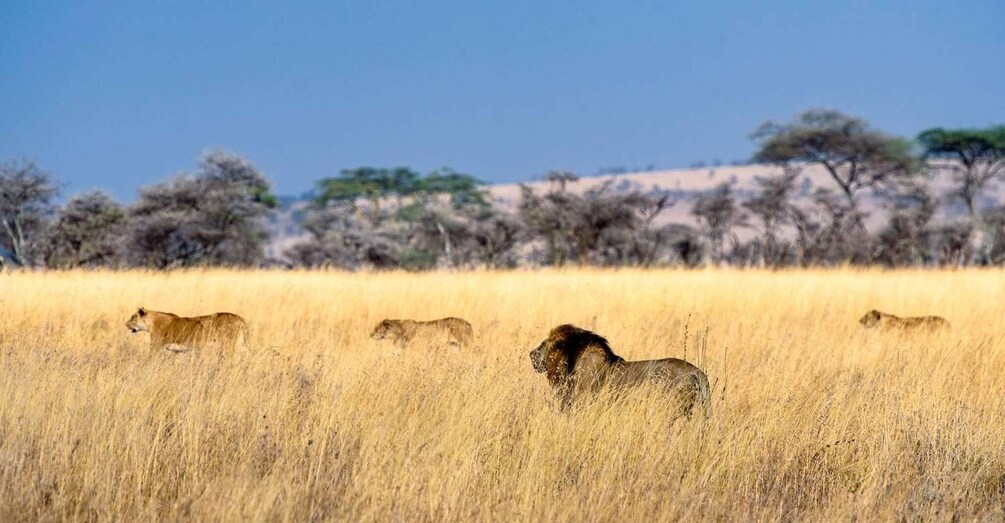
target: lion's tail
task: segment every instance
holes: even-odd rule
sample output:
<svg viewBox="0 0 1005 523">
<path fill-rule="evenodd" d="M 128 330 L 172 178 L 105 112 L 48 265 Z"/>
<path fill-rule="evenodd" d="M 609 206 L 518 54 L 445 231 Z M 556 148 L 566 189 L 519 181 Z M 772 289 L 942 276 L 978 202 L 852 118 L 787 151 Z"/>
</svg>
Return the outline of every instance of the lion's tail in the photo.
<svg viewBox="0 0 1005 523">
<path fill-rule="evenodd" d="M 691 377 L 692 383 L 697 390 L 699 399 L 703 406 L 705 411 L 706 420 L 712 418 L 712 396 L 707 375 L 703 372 L 694 372 Z"/>
</svg>

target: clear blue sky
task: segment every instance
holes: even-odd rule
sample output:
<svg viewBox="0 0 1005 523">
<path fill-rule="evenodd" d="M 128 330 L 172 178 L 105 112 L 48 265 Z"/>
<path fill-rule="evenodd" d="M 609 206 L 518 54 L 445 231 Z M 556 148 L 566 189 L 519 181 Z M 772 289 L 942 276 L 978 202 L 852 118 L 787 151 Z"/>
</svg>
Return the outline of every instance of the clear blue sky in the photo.
<svg viewBox="0 0 1005 523">
<path fill-rule="evenodd" d="M 863 116 L 889 132 L 911 136 L 929 126 L 982 126 L 1005 121 L 1005 2 L 1000 0 L 808 1 L 544 1 L 468 2 L 424 1 L 316 2 L 200 1 L 46 2 L 0 2 L 0 158 L 31 157 L 67 183 L 64 194 L 100 187 L 127 201 L 135 197 L 136 188 L 193 167 L 201 151 L 218 145 L 245 155 L 271 177 L 279 194 L 296 194 L 311 188 L 314 180 L 357 165 L 410 166 L 425 171 L 445 165 L 492 182 L 527 180 L 555 167 L 591 174 L 606 166 L 684 167 L 696 161 L 745 159 L 753 150 L 747 135 L 764 119 L 784 119 L 810 106 L 835 108 Z"/>
</svg>

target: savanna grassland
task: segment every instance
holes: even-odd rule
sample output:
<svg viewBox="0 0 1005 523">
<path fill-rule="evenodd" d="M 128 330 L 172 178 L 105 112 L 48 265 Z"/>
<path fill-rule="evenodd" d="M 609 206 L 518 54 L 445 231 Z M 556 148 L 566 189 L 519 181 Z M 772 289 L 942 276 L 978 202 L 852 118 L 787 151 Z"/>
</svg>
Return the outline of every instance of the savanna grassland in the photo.
<svg viewBox="0 0 1005 523">
<path fill-rule="evenodd" d="M 487 273 L 373 274 L 226 271 L 13 273 L 0 276 L 0 520 L 231 520 L 567 521 L 904 519 L 1005 518 L 1005 350 L 1005 272 L 755 271 L 592 271 Z M 713 416 L 710 421 L 676 419 L 661 397 L 641 392 L 617 398 L 605 396 L 559 413 L 546 379 L 532 371 L 528 355 L 554 325 L 569 322 L 600 332 L 625 359 L 684 357 L 702 365 L 714 386 Z M 148 351 L 148 334 L 129 334 L 123 323 L 140 306 L 191 316 L 225 310 L 245 316 L 251 325 L 251 347 L 231 357 Z M 450 315 L 465 317 L 475 326 L 477 346 L 460 352 L 423 345 L 399 351 L 368 336 L 383 317 L 429 319 Z M 947 334 L 900 336 L 864 331 L 856 320 L 871 307 L 902 315 L 941 314 L 954 324 Z"/>
</svg>

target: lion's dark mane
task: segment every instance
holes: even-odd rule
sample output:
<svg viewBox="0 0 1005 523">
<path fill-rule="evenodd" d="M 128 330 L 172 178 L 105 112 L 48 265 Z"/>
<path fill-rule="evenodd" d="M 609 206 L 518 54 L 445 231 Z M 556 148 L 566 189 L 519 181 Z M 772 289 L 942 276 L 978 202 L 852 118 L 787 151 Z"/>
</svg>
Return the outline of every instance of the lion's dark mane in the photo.
<svg viewBox="0 0 1005 523">
<path fill-rule="evenodd" d="M 608 341 L 603 337 L 593 332 L 568 324 L 564 324 L 552 330 L 553 347 L 562 353 L 567 360 L 570 373 L 574 373 L 576 368 L 576 362 L 584 348 L 593 345 L 600 347 L 604 352 L 608 363 L 611 364 L 625 361 L 621 357 L 615 354 L 610 347 Z"/>
</svg>

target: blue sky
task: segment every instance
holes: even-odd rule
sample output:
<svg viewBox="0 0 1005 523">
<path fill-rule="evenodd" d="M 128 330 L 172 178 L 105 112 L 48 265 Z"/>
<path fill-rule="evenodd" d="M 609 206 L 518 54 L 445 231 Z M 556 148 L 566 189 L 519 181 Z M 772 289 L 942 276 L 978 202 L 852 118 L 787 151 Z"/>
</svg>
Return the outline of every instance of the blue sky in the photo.
<svg viewBox="0 0 1005 523">
<path fill-rule="evenodd" d="M 101 187 L 124 200 L 134 199 L 137 188 L 193 167 L 201 152 L 217 145 L 243 154 L 271 177 L 279 194 L 296 194 L 345 167 L 405 165 L 425 171 L 446 165 L 491 182 L 524 181 L 556 167 L 589 174 L 608 166 L 685 167 L 696 161 L 746 159 L 753 150 L 747 135 L 765 119 L 785 119 L 808 107 L 836 108 L 862 116 L 891 133 L 911 136 L 930 126 L 982 126 L 1005 121 L 1005 2 L 998 0 L 940 1 L 933 0 L 816 2 L 792 0 L 671 2 L 658 0 L 457 2 L 385 2 L 45 2 L 0 2 L 0 158 L 31 157 L 66 183 L 65 194 Z"/>
</svg>

